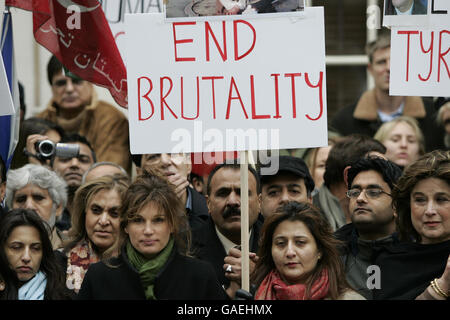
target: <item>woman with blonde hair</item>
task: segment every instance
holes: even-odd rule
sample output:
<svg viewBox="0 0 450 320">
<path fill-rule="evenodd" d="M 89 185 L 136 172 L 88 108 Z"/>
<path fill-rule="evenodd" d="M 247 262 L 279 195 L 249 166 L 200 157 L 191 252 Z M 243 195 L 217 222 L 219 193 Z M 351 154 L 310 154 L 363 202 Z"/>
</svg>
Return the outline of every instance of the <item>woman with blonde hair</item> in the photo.
<svg viewBox="0 0 450 320">
<path fill-rule="evenodd" d="M 374 136 L 374 138 L 382 143 L 386 148 L 386 157 L 391 161 L 402 167 L 405 167 L 425 153 L 425 148 L 424 137 L 416 119 L 406 116 L 400 116 L 400 117 L 385 123 L 380 127 Z"/>
<path fill-rule="evenodd" d="M 118 174 L 113 176 L 105 176 L 91 181 L 81 186 L 75 194 L 73 210 L 71 218 L 72 226 L 69 231 L 68 238 L 65 242 L 63 250 L 59 252 L 59 258 L 61 263 L 66 271 L 66 287 L 78 293 L 85 274 L 90 265 L 106 258 L 117 255 L 114 244 L 118 241 L 120 228 L 119 209 L 122 204 L 122 197 L 125 193 L 129 185 L 129 180 L 127 176 Z"/>
</svg>

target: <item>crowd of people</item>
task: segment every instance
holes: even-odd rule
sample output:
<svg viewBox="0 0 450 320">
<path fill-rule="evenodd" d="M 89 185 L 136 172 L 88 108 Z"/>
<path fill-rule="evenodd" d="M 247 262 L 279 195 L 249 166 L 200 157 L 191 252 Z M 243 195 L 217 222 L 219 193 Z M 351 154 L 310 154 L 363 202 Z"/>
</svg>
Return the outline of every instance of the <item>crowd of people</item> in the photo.
<svg viewBox="0 0 450 320">
<path fill-rule="evenodd" d="M 107 103 L 97 99 L 93 85 L 64 70 L 60 62 L 52 56 L 47 69 L 53 96 L 45 111 L 22 122 L 19 143 L 9 171 L 1 158 L 0 211 L 0 299 L 18 300 L 208 300 L 246 299 L 267 300 L 382 300 L 390 299 L 447 300 L 450 292 L 450 100 L 441 97 L 436 104 L 418 97 L 389 96 L 390 48 L 389 37 L 382 36 L 368 46 L 369 70 L 375 80 L 375 87 L 362 95 L 355 105 L 342 108 L 330 122 L 329 146 L 319 148 L 280 150 L 280 156 L 271 155 L 267 162 L 248 165 L 248 235 L 249 257 L 243 257 L 241 249 L 241 170 L 238 159 L 233 157 L 216 162 L 209 170 L 198 171 L 190 154 L 130 154 L 127 119 L 123 114 Z M 47 157 L 37 147 L 38 141 L 51 140 L 57 150 Z M 241 290 L 243 272 L 249 272 L 250 291 Z M 73 146 L 76 153 L 58 152 L 58 143 Z M 242 270 L 242 259 L 248 259 L 249 270 Z M 277 163 L 277 171 L 265 170 Z"/>
</svg>

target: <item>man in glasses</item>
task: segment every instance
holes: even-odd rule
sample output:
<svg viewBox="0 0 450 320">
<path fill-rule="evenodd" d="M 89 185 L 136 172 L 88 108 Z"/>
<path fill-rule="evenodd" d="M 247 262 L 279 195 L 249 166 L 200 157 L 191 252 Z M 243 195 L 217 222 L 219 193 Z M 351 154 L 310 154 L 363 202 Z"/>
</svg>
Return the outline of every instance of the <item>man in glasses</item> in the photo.
<svg viewBox="0 0 450 320">
<path fill-rule="evenodd" d="M 351 286 L 367 299 L 372 299 L 372 289 L 376 288 L 376 283 L 372 283 L 370 268 L 373 264 L 375 251 L 397 240 L 395 231 L 396 227 L 395 221 L 396 213 L 392 206 L 392 200 L 391 193 L 395 183 L 402 173 L 401 169 L 395 164 L 387 160 L 378 157 L 362 158 L 352 164 L 348 172 L 348 187 L 347 196 L 349 200 L 349 210 L 352 222 L 339 229 L 336 233 L 337 238 L 345 242 L 345 246 L 342 249 L 342 256 L 345 267 L 347 279 Z"/>
<path fill-rule="evenodd" d="M 47 67 L 47 72 L 48 80 L 51 86 L 52 98 L 46 109 L 37 116 L 49 120 L 59 125 L 67 132 L 76 132 L 88 139 L 96 152 L 99 161 L 107 161 L 116 163 L 126 169 L 128 173 L 131 173 L 131 162 L 129 150 L 129 136 L 128 121 L 125 115 L 113 106 L 104 101 L 98 100 L 94 89 L 93 84 L 78 77 L 65 68 L 55 56 L 52 56 Z"/>
</svg>

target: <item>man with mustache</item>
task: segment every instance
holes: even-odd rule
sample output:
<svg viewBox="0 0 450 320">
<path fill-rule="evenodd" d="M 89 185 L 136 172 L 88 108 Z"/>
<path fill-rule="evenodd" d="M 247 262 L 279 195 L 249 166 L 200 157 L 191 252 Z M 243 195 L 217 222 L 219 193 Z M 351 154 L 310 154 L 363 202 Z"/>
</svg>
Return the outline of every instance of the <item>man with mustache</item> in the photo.
<svg viewBox="0 0 450 320">
<path fill-rule="evenodd" d="M 391 193 L 394 185 L 402 173 L 401 169 L 394 163 L 378 157 L 363 158 L 353 163 L 348 171 L 348 186 L 349 210 L 352 222 L 339 229 L 336 233 L 337 238 L 345 242 L 342 251 L 342 255 L 347 279 L 354 289 L 367 299 L 373 299 L 372 292 L 370 285 L 368 267 L 374 264 L 374 256 L 379 249 L 398 241 L 397 237 L 395 220 L 397 215 L 392 206 L 392 198 Z"/>
<path fill-rule="evenodd" d="M 197 258 L 210 262 L 213 266 L 220 281 L 225 288 L 232 290 L 232 293 L 228 292 L 231 297 L 240 286 L 240 251 L 237 247 L 241 245 L 241 228 L 240 165 L 223 163 L 214 168 L 208 177 L 207 190 L 207 201 L 210 217 L 204 226 L 193 233 L 193 251 Z M 256 261 L 255 253 L 258 248 L 258 241 L 262 224 L 262 218 L 260 218 L 260 187 L 259 178 L 255 170 L 249 165 L 248 199 L 249 203 L 248 213 L 249 227 L 249 247 L 251 264 Z M 231 281 L 233 288 L 229 288 Z"/>
<path fill-rule="evenodd" d="M 61 139 L 60 143 L 77 144 L 80 148 L 79 154 L 77 157 L 69 158 L 55 157 L 51 159 L 51 163 L 52 169 L 62 177 L 66 182 L 68 186 L 68 202 L 66 207 L 56 223 L 57 228 L 61 231 L 68 230 L 71 225 L 70 220 L 71 222 L 70 214 L 75 193 L 82 183 L 82 178 L 84 174 L 90 167 L 90 166 L 96 162 L 96 155 L 88 140 L 83 136 L 76 133 L 70 133 L 72 134 L 67 134 Z"/>
</svg>

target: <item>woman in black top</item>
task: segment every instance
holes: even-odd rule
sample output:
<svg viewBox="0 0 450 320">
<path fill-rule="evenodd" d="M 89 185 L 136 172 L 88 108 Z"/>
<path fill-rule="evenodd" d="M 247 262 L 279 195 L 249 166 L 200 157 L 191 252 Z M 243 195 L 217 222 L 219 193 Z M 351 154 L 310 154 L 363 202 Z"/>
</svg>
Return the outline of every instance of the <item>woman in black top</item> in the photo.
<svg viewBox="0 0 450 320">
<path fill-rule="evenodd" d="M 205 299 L 226 299 L 227 295 L 220 285 L 212 266 L 207 263 L 188 256 L 189 242 L 189 227 L 183 206 L 172 187 L 165 179 L 156 175 L 145 174 L 132 183 L 124 197 L 122 206 L 120 210 L 121 218 L 120 253 L 118 257 L 92 265 L 89 269 L 85 277 L 78 296 L 79 299 L 111 299 L 115 300 L 130 299 L 164 300 Z"/>
</svg>

